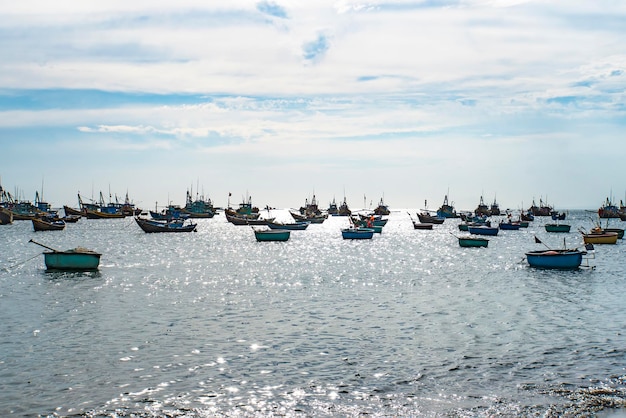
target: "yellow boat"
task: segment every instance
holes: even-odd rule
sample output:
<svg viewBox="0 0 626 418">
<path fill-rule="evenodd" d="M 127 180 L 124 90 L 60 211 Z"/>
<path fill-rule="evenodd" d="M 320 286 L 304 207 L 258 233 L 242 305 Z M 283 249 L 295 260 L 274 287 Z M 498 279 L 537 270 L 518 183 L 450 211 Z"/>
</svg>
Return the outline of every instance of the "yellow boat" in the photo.
<svg viewBox="0 0 626 418">
<path fill-rule="evenodd" d="M 583 239 L 585 244 L 617 244 L 618 234 L 619 233 L 615 232 L 593 233 L 586 234 L 583 233 Z"/>
</svg>

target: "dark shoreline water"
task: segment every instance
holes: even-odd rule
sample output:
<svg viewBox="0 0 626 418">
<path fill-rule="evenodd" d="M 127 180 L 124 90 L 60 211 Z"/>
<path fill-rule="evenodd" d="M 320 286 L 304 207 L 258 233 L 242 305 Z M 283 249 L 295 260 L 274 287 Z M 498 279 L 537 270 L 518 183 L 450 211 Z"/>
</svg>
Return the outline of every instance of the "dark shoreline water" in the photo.
<svg viewBox="0 0 626 418">
<path fill-rule="evenodd" d="M 551 247 L 581 245 L 577 226 L 591 227 L 588 212 L 570 211 L 571 234 L 547 234 L 542 227 L 548 219 L 538 219 L 525 231 L 502 231 L 483 249 L 461 249 L 450 232 L 459 235 L 457 220 L 449 220 L 432 231 L 414 231 L 405 210 L 393 213 L 382 234 L 369 241 L 343 241 L 339 230 L 348 220 L 336 217 L 293 234 L 287 243 L 257 243 L 250 228 L 231 225 L 221 216 L 199 222 L 199 232 L 187 234 L 145 234 L 130 220 L 82 220 L 60 232 L 34 233 L 28 221 L 0 227 L 0 394 L 0 416 L 56 415 L 61 416 L 360 416 L 582 416 L 622 414 L 626 395 L 626 312 L 625 308 L 626 273 L 624 244 L 596 247 L 595 268 L 569 272 L 533 270 L 523 260 L 524 251 L 546 248 L 534 243 L 534 235 Z M 45 272 L 40 248 L 27 242 L 31 238 L 56 248 L 87 247 L 103 253 L 100 271 L 91 274 Z M 281 220 L 289 220 L 287 212 L 276 211 Z"/>
</svg>

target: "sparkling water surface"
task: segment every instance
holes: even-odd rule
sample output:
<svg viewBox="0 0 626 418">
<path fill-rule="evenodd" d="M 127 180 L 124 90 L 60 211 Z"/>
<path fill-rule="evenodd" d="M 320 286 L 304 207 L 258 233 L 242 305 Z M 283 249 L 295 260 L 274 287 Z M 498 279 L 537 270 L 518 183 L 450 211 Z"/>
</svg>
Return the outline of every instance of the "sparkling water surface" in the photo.
<svg viewBox="0 0 626 418">
<path fill-rule="evenodd" d="M 0 229 L 0 416 L 456 416 L 622 416 L 626 402 L 626 271 L 624 243 L 597 246 L 589 267 L 574 271 L 537 270 L 527 266 L 523 252 L 541 249 L 583 246 L 578 227 L 593 227 L 590 212 L 569 211 L 570 234 L 548 234 L 543 226 L 550 218 L 537 218 L 526 230 L 498 232 L 486 248 L 460 248 L 457 241 L 459 220 L 451 219 L 431 230 L 414 230 L 406 210 L 391 213 L 387 226 L 371 240 L 344 241 L 339 231 L 349 220 L 338 216 L 302 231 L 292 231 L 289 242 L 256 242 L 251 227 L 230 225 L 222 215 L 198 221 L 197 233 L 171 234 L 144 234 L 131 218 L 111 220 L 81 220 L 59 232 L 33 232 L 31 222 L 17 221 Z M 46 273 L 41 247 L 27 241 L 31 239 L 60 250 L 82 246 L 103 253 L 98 273 Z M 272 211 L 279 220 L 290 221 L 288 211 Z M 623 228 L 626 223 L 616 220 L 610 226 Z M 536 235 L 545 245 L 534 243 Z"/>
</svg>

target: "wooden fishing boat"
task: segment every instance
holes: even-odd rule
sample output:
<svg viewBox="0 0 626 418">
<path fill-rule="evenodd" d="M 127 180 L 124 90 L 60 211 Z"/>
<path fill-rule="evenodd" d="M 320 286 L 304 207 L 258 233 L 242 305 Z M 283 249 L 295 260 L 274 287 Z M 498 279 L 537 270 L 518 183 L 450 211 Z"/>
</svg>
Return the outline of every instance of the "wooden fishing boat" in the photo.
<svg viewBox="0 0 626 418">
<path fill-rule="evenodd" d="M 446 218 L 441 216 L 433 216 L 429 214 L 426 212 L 420 212 L 422 213 L 417 213 L 418 218 L 420 222 L 425 223 L 439 224 L 443 224 Z"/>
<path fill-rule="evenodd" d="M 389 215 L 390 213 L 390 211 L 387 205 L 384 202 L 382 197 L 377 207 L 374 209 L 374 213 L 377 215 Z"/>
<path fill-rule="evenodd" d="M 623 239 L 625 230 L 620 228 L 603 228 L 603 231 L 606 232 L 614 232 L 618 234 L 618 239 Z"/>
<path fill-rule="evenodd" d="M 494 200 L 490 207 L 490 215 L 493 216 L 497 216 L 501 214 L 501 209 L 500 211 L 499 205 L 496 201 L 495 197 L 494 196 Z"/>
<path fill-rule="evenodd" d="M 84 212 L 81 210 L 72 208 L 68 206 L 64 205 L 63 208 L 65 215 L 68 216 L 72 215 L 79 216 L 83 216 Z"/>
<path fill-rule="evenodd" d="M 620 209 L 607 197 L 605 202 L 598 210 L 598 216 L 601 218 L 620 218 Z"/>
<path fill-rule="evenodd" d="M 62 218 L 59 218 L 62 220 L 67 223 L 77 223 L 81 218 L 81 216 L 77 215 L 66 215 Z"/>
<path fill-rule="evenodd" d="M 468 227 L 468 231 L 470 234 L 477 235 L 497 236 L 499 229 L 498 227 L 492 227 L 484 225 L 476 226 L 469 225 Z"/>
<path fill-rule="evenodd" d="M 306 230 L 311 223 L 307 221 L 301 221 L 293 223 L 280 223 L 271 221 L 273 222 L 267 222 L 266 224 L 270 229 L 281 230 L 279 229 L 288 230 Z"/>
<path fill-rule="evenodd" d="M 457 237 L 458 239 L 459 245 L 462 247 L 487 247 L 488 245 L 489 240 L 485 238 L 479 237 L 469 236 L 465 236 L 463 237 Z"/>
<path fill-rule="evenodd" d="M 271 241 L 287 241 L 290 237 L 290 230 L 282 229 L 272 229 L 262 230 L 254 229 L 255 239 L 260 242 Z"/>
<path fill-rule="evenodd" d="M 374 233 L 374 229 L 361 227 L 348 227 L 350 228 L 345 228 L 341 230 L 343 239 L 352 239 L 350 240 L 359 239 L 372 239 Z"/>
<path fill-rule="evenodd" d="M 437 216 L 447 218 L 456 218 L 459 216 L 458 215 L 453 205 L 453 204 L 448 202 L 448 195 L 445 195 L 444 200 L 442 205 L 437 211 Z"/>
<path fill-rule="evenodd" d="M 110 212 L 99 210 L 84 209 L 84 216 L 88 219 L 116 219 L 123 218 L 126 216 L 120 212 Z"/>
<path fill-rule="evenodd" d="M 57 231 L 65 229 L 65 222 L 61 220 L 55 220 L 48 218 L 43 217 L 39 218 L 35 218 L 31 219 L 33 226 L 34 231 Z"/>
<path fill-rule="evenodd" d="M 46 268 L 50 270 L 77 271 L 83 271 L 98 270 L 101 254 L 91 250 L 81 247 L 63 251 L 56 250 L 47 246 L 34 241 L 32 240 L 28 241 L 41 246 L 51 251 L 43 252 Z"/>
<path fill-rule="evenodd" d="M 431 223 L 426 223 L 416 222 L 412 221 L 414 229 L 425 230 L 432 230 L 433 228 L 433 224 Z"/>
<path fill-rule="evenodd" d="M 560 213 L 556 211 L 552 211 L 551 214 L 552 221 L 553 220 L 565 220 L 566 216 L 566 213 L 564 212 Z"/>
<path fill-rule="evenodd" d="M 226 212 L 225 214 L 227 221 L 235 225 L 243 226 L 244 225 L 265 225 L 269 222 L 273 222 L 276 218 L 260 218 L 253 216 L 242 215 L 236 216 L 238 215 L 232 215 Z"/>
<path fill-rule="evenodd" d="M 513 222 L 502 222 L 499 224 L 499 228 L 502 230 L 519 230 L 521 226 L 519 223 Z"/>
<path fill-rule="evenodd" d="M 579 268 L 582 262 L 583 256 L 586 252 L 575 250 L 564 249 L 562 250 L 548 250 L 532 251 L 525 253 L 528 264 L 532 267 L 547 269 L 560 269 L 569 270 Z"/>
<path fill-rule="evenodd" d="M 618 237 L 618 232 L 600 232 L 602 233 L 593 232 L 591 233 L 582 233 L 583 239 L 585 244 L 616 244 Z"/>
<path fill-rule="evenodd" d="M 476 209 L 474 210 L 474 214 L 477 216 L 489 216 L 491 215 L 491 211 L 489 207 L 484 203 L 483 196 L 481 195 L 479 203 Z"/>
<path fill-rule="evenodd" d="M 323 213 L 317 214 L 310 213 L 304 214 L 298 213 L 294 211 L 289 211 L 294 220 L 299 221 L 306 221 L 315 224 L 321 224 L 327 219 L 328 215 Z"/>
<path fill-rule="evenodd" d="M 571 225 L 565 224 L 545 224 L 545 228 L 546 232 L 563 233 L 569 233 L 571 228 Z"/>
<path fill-rule="evenodd" d="M 0 225 L 4 225 L 11 224 L 13 221 L 13 212 L 3 207 L 0 207 Z"/>
<path fill-rule="evenodd" d="M 195 200 L 192 199 L 189 189 L 186 194 L 186 202 L 185 207 L 180 210 L 191 218 L 213 218 L 215 214 L 216 210 L 213 205 L 211 199 L 207 198 L 203 196 L 196 196 Z"/>
<path fill-rule="evenodd" d="M 183 220 L 161 221 L 137 217 L 135 217 L 136 222 L 143 231 L 147 233 L 174 232 L 189 232 L 196 231 L 197 224 L 193 223 L 187 223 Z"/>
</svg>

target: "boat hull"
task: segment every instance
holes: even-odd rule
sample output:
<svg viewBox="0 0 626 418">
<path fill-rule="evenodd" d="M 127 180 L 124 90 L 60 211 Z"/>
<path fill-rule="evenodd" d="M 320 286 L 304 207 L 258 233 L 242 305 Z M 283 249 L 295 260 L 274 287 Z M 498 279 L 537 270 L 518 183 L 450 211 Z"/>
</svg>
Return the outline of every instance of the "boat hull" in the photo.
<svg viewBox="0 0 626 418">
<path fill-rule="evenodd" d="M 10 210 L 0 207 L 0 225 L 4 225 L 11 224 L 13 221 L 13 214 Z"/>
<path fill-rule="evenodd" d="M 341 230 L 343 239 L 348 239 L 352 240 L 357 239 L 372 239 L 375 230 L 368 228 L 349 228 Z"/>
<path fill-rule="evenodd" d="M 566 233 L 570 232 L 571 226 L 572 225 L 562 224 L 546 224 L 545 227 L 546 232 L 562 233 Z"/>
<path fill-rule="evenodd" d="M 260 242 L 275 241 L 279 241 L 281 242 L 288 241 L 290 237 L 290 230 L 270 229 L 271 230 L 259 231 L 255 230 L 254 232 L 256 240 Z"/>
<path fill-rule="evenodd" d="M 279 229 L 286 230 L 306 230 L 307 228 L 310 224 L 310 222 L 301 222 L 282 224 L 284 223 L 267 222 L 267 226 L 272 229 L 281 230 Z"/>
<path fill-rule="evenodd" d="M 498 230 L 500 230 L 496 227 L 492 227 L 480 226 L 476 227 L 472 226 L 468 226 L 468 231 L 470 234 L 477 235 L 495 236 L 498 234 Z"/>
<path fill-rule="evenodd" d="M 57 231 L 65 229 L 65 221 L 49 221 L 38 218 L 32 218 L 33 229 L 36 231 Z"/>
<path fill-rule="evenodd" d="M 173 233 L 182 232 L 192 232 L 196 230 L 197 224 L 190 223 L 188 224 L 183 224 L 175 222 L 166 222 L 144 219 L 136 217 L 135 219 L 137 224 L 144 232 L 149 233 L 161 233 L 169 232 Z"/>
<path fill-rule="evenodd" d="M 579 268 L 582 262 L 582 257 L 585 252 L 574 250 L 552 250 L 548 251 L 534 251 L 525 253 L 528 262 L 531 267 L 547 269 L 556 269 L 571 270 Z"/>
<path fill-rule="evenodd" d="M 431 223 L 425 223 L 417 222 L 413 222 L 414 229 L 425 230 L 432 230 L 433 228 L 433 224 Z"/>
<path fill-rule="evenodd" d="M 458 240 L 460 247 L 487 247 L 488 245 L 489 240 L 485 238 L 473 237 L 459 237 Z"/>
<path fill-rule="evenodd" d="M 499 224 L 499 228 L 502 230 L 519 230 L 521 226 L 519 223 L 508 223 L 504 222 Z"/>
<path fill-rule="evenodd" d="M 66 251 L 64 252 L 45 252 L 44 257 L 45 265 L 48 270 L 61 270 L 80 271 L 97 270 L 98 268 L 101 254 L 89 251 L 89 252 Z"/>
<path fill-rule="evenodd" d="M 616 244 L 618 237 L 618 233 L 614 232 L 606 232 L 608 233 L 594 234 L 583 234 L 583 239 L 585 244 Z"/>
</svg>

